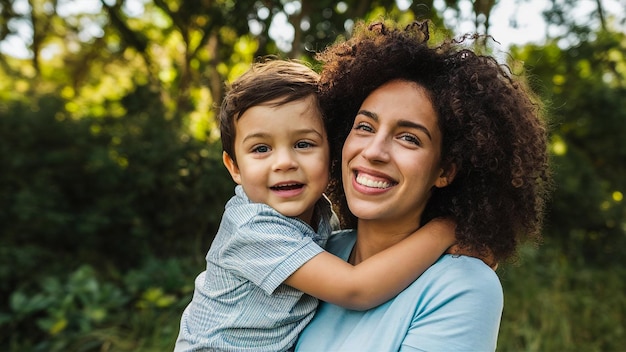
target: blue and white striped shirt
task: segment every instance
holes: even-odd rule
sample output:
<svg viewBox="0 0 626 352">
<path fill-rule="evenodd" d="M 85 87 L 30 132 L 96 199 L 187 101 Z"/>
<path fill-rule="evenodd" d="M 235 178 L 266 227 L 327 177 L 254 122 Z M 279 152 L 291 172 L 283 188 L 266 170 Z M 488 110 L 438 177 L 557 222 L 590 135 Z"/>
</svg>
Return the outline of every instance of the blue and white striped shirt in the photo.
<svg viewBox="0 0 626 352">
<path fill-rule="evenodd" d="M 317 202 L 315 212 L 319 221 L 317 233 L 306 223 L 298 219 L 284 216 L 266 204 L 251 203 L 240 185 L 235 188 L 236 195 L 228 202 L 217 234 L 207 255 L 207 268 L 195 280 L 195 290 L 192 300 L 183 313 L 175 351 L 285 351 L 293 346 L 299 334 L 312 318 L 318 303 L 316 299 L 282 283 L 295 271 L 309 260 L 322 251 L 331 232 L 330 220 L 332 213 L 329 201 L 324 197 Z"/>
</svg>

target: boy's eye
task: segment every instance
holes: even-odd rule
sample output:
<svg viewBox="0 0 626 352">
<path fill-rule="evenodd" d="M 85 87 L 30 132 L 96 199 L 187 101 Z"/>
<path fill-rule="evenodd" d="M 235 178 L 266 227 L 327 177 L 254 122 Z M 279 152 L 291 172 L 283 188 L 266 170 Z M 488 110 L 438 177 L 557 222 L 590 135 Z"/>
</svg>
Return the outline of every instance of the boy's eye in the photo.
<svg viewBox="0 0 626 352">
<path fill-rule="evenodd" d="M 300 141 L 295 144 L 295 147 L 300 149 L 309 148 L 315 145 L 314 144 L 307 141 Z"/>
<path fill-rule="evenodd" d="M 270 148 L 268 146 L 262 145 L 258 145 L 260 146 L 255 146 L 252 150 L 253 153 L 265 153 L 269 152 Z"/>
</svg>

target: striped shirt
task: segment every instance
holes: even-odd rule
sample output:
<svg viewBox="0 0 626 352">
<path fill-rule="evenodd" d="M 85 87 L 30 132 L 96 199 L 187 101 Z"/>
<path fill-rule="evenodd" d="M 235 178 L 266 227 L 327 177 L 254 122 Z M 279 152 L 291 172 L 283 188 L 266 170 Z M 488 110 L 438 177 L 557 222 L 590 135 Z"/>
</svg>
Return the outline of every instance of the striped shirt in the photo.
<svg viewBox="0 0 626 352">
<path fill-rule="evenodd" d="M 329 201 L 324 197 L 317 202 L 315 212 L 319 221 L 317 233 L 306 223 L 298 219 L 283 216 L 268 205 L 250 202 L 241 186 L 236 186 L 234 197 L 228 202 L 217 234 L 206 257 L 207 263 L 206 270 L 195 279 L 195 290 L 192 300 L 183 313 L 175 351 L 285 351 L 293 346 L 299 334 L 312 318 L 318 303 L 316 299 L 282 283 L 295 271 L 316 255 L 322 252 L 331 230 L 330 220 L 332 213 Z"/>
</svg>

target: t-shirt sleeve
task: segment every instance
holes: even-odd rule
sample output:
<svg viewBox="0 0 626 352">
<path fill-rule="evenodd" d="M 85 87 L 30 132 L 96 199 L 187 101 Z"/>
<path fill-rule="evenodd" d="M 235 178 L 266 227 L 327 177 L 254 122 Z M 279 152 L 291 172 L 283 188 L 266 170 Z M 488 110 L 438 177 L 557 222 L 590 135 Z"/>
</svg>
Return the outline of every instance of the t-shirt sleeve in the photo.
<svg viewBox="0 0 626 352">
<path fill-rule="evenodd" d="M 269 295 L 294 272 L 313 257 L 324 250 L 314 242 L 311 236 L 315 235 L 306 225 L 297 223 L 273 213 L 261 212 L 232 230 L 227 242 L 222 248 L 220 255 L 221 265 L 227 269 L 260 287 Z"/>
<path fill-rule="evenodd" d="M 497 338 L 503 305 L 503 298 L 502 287 L 496 274 L 487 266 L 475 258 L 464 258 L 467 262 L 464 268 L 452 266 L 441 268 L 440 273 L 433 273 L 436 278 L 426 290 L 425 298 L 417 308 L 414 318 L 400 350 L 406 351 L 492 351 L 496 348 Z"/>
</svg>

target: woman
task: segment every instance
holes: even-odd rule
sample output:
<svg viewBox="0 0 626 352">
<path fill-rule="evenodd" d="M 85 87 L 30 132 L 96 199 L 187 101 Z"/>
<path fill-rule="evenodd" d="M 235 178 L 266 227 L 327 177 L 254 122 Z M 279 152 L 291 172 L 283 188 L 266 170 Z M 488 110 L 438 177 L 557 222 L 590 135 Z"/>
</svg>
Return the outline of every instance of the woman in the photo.
<svg viewBox="0 0 626 352">
<path fill-rule="evenodd" d="M 431 218 L 447 215 L 456 221 L 457 252 L 474 255 L 444 255 L 408 288 L 393 299 L 369 311 L 358 312 L 323 303 L 312 321 L 301 335 L 296 349 L 304 351 L 384 351 L 407 350 L 438 351 L 476 351 L 495 350 L 503 302 L 501 285 L 494 271 L 478 257 L 493 265 L 512 256 L 520 239 L 538 237 L 549 181 L 546 129 L 540 115 L 540 106 L 522 82 L 518 82 L 492 58 L 461 48 L 459 42 L 447 42 L 438 47 L 428 47 L 428 28 L 426 23 L 414 23 L 403 30 L 378 23 L 357 27 L 351 39 L 331 46 L 318 56 L 324 64 L 320 86 L 320 102 L 327 117 L 333 152 L 341 157 L 332 166 L 330 195 L 344 226 L 352 229 L 331 236 L 326 249 L 355 265 L 398 242 Z"/>
</svg>

